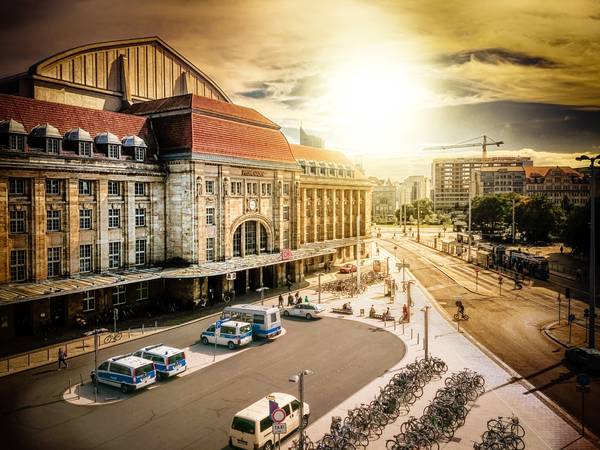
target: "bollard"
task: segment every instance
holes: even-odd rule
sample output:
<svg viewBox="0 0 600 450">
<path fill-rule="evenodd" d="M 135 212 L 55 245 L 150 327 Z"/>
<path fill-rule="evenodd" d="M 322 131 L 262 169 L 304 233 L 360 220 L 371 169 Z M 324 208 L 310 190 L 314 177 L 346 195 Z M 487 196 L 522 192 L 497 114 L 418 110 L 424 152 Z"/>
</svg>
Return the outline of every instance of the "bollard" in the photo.
<svg viewBox="0 0 600 450">
<path fill-rule="evenodd" d="M 157 327 L 157 320 L 155 320 L 155 330 Z"/>
<path fill-rule="evenodd" d="M 86 338 L 82 339 L 82 350 L 85 351 L 85 339 Z"/>
<path fill-rule="evenodd" d="M 131 337 L 131 328 L 129 328 L 128 331 L 128 339 L 132 338 Z"/>
<path fill-rule="evenodd" d="M 142 324 L 141 331 L 142 336 L 144 333 L 144 324 Z"/>
<path fill-rule="evenodd" d="M 419 343 L 420 334 L 418 333 L 417 333 L 417 346 Z"/>
<path fill-rule="evenodd" d="M 72 388 L 71 379 L 69 376 L 69 394 L 73 393 L 72 392 Z"/>
<path fill-rule="evenodd" d="M 413 330 L 411 327 L 411 334 L 410 332 L 411 336 L 410 338 L 412 341 L 413 337 Z"/>
</svg>

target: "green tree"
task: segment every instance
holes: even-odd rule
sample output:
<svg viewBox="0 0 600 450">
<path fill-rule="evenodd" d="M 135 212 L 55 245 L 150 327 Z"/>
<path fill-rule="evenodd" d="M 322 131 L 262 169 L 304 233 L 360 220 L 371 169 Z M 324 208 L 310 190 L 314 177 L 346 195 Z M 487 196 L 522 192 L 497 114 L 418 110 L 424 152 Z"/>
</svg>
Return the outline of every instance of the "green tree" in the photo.
<svg viewBox="0 0 600 450">
<path fill-rule="evenodd" d="M 504 228 L 511 210 L 511 202 L 508 197 L 501 195 L 489 195 L 491 196 L 477 197 L 472 201 L 471 212 L 472 227 L 480 229 L 485 233 L 493 234 L 497 231 Z"/>
<path fill-rule="evenodd" d="M 515 219 L 517 227 L 526 237 L 528 242 L 541 241 L 548 241 L 551 234 L 557 235 L 564 220 L 564 215 L 562 209 L 553 203 L 545 196 L 533 196 L 520 202 L 516 206 L 515 215 Z"/>
<path fill-rule="evenodd" d="M 419 214 L 422 222 L 425 218 L 433 213 L 433 203 L 431 199 L 426 198 L 415 201 L 410 204 L 405 206 L 406 210 L 406 217 L 408 218 L 412 217 L 415 221 L 417 218 L 417 206 L 419 209 Z"/>
<path fill-rule="evenodd" d="M 567 216 L 562 232 L 561 236 L 565 244 L 573 249 L 577 253 L 589 254 L 589 228 L 590 214 L 589 201 L 587 206 L 578 207 L 574 207 Z"/>
</svg>

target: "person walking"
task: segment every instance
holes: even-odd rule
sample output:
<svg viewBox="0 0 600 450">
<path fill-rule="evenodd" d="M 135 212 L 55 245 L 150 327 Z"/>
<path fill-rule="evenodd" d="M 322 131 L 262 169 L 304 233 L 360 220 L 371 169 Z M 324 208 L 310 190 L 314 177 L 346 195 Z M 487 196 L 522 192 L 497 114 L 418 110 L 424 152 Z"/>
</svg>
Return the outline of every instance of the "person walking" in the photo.
<svg viewBox="0 0 600 450">
<path fill-rule="evenodd" d="M 308 295 L 305 295 L 304 302 L 306 303 L 310 302 L 309 301 Z"/>
<path fill-rule="evenodd" d="M 61 368 L 61 364 L 64 364 L 66 369 L 67 367 L 68 369 L 68 364 L 66 360 L 67 356 L 67 353 L 65 348 L 64 352 L 62 348 L 59 348 L 58 355 L 58 370 L 62 369 Z"/>
<path fill-rule="evenodd" d="M 280 309 L 284 307 L 284 299 L 282 294 L 280 292 L 278 299 L 278 306 Z"/>
<path fill-rule="evenodd" d="M 295 294 L 295 303 L 297 304 L 301 303 L 301 298 L 299 294 L 299 292 L 298 290 Z"/>
<path fill-rule="evenodd" d="M 292 306 L 294 303 L 294 298 L 290 292 L 288 295 L 288 306 Z"/>
</svg>

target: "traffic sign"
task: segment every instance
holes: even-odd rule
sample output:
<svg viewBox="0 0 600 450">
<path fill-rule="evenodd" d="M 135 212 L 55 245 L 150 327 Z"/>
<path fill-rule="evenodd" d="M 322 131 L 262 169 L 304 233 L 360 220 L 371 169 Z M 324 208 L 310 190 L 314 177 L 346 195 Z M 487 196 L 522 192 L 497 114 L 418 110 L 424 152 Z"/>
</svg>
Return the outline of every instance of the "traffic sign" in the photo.
<svg viewBox="0 0 600 450">
<path fill-rule="evenodd" d="M 583 374 L 583 373 L 577 376 L 576 380 L 579 385 L 586 386 L 590 384 L 590 378 L 587 374 Z"/>
<path fill-rule="evenodd" d="M 228 322 L 231 319 L 224 319 L 220 320 L 217 320 L 215 324 L 215 329 L 220 329 L 224 323 Z"/>
<path fill-rule="evenodd" d="M 476 273 L 480 272 L 481 268 L 480 270 L 480 267 L 476 266 L 474 270 L 476 271 L 474 272 L 478 272 Z"/>
<path fill-rule="evenodd" d="M 568 317 L 568 321 L 571 322 L 575 321 L 576 317 L 574 314 L 570 314 Z"/>
<path fill-rule="evenodd" d="M 280 423 L 284 421 L 286 417 L 286 414 L 284 410 L 280 408 L 277 408 L 272 412 L 271 417 L 274 423 Z"/>
<path fill-rule="evenodd" d="M 272 428 L 272 430 L 273 434 L 287 434 L 287 424 L 285 423 L 273 423 Z"/>
</svg>

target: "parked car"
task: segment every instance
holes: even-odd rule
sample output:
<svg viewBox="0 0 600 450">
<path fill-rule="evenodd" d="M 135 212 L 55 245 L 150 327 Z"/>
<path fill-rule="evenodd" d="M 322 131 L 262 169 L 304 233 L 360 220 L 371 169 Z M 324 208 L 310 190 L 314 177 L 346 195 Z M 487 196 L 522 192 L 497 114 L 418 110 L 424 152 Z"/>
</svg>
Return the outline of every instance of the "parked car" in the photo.
<svg viewBox="0 0 600 450">
<path fill-rule="evenodd" d="M 321 305 L 313 303 L 301 303 L 296 305 L 289 307 L 284 308 L 283 313 L 284 316 L 293 316 L 304 317 L 309 320 L 317 317 L 321 315 L 325 310 Z"/>
<path fill-rule="evenodd" d="M 216 324 L 214 323 L 201 333 L 200 339 L 204 345 L 215 344 L 215 338 L 216 340 L 216 344 L 226 346 L 231 350 L 249 344 L 252 340 L 252 324 L 244 322 L 228 320 L 222 324 L 217 337 L 215 337 L 215 332 Z"/>
<path fill-rule="evenodd" d="M 342 273 L 352 273 L 357 271 L 357 269 L 356 265 L 349 263 L 342 265 L 339 272 Z"/>
<path fill-rule="evenodd" d="M 596 349 L 576 347 L 565 350 L 565 360 L 570 363 L 583 369 L 592 372 L 600 372 L 600 351 Z"/>
</svg>

